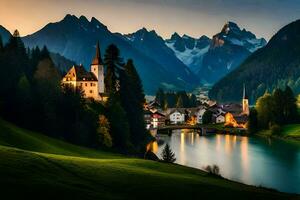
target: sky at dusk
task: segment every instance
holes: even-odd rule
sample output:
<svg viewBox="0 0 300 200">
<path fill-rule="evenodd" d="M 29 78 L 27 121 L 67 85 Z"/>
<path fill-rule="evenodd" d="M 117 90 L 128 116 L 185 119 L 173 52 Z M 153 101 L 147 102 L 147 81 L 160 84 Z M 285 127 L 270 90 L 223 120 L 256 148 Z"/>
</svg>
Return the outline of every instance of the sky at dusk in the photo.
<svg viewBox="0 0 300 200">
<path fill-rule="evenodd" d="M 167 38 L 175 31 L 181 34 L 187 34 L 197 38 L 203 35 L 211 36 L 220 31 L 225 22 L 229 21 L 233 21 L 253 32 L 259 37 L 265 37 L 267 40 L 283 26 L 290 22 L 300 18 L 300 0 L 180 0 L 78 0 L 0 0 L 0 24 L 11 31 L 18 29 L 23 36 L 34 32 L 40 29 L 48 23 L 59 21 L 67 14 L 73 14 L 77 16 L 85 15 L 88 18 L 94 17 L 106 25 L 112 32 L 129 33 L 134 32 L 143 27 L 150 29 L 155 29 L 162 37 Z"/>
</svg>

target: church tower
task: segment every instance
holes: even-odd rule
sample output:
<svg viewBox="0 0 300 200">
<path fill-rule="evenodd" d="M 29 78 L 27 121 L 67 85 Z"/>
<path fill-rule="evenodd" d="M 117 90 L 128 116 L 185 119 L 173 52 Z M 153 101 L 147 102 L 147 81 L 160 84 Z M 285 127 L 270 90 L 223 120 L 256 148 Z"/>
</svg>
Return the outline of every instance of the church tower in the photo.
<svg viewBox="0 0 300 200">
<path fill-rule="evenodd" d="M 104 93 L 104 87 L 105 89 L 104 80 L 104 70 L 103 63 L 101 57 L 100 49 L 99 45 L 99 41 L 98 40 L 96 47 L 96 54 L 92 62 L 91 67 L 91 72 L 97 77 L 98 81 L 98 92 L 99 94 Z"/>
<path fill-rule="evenodd" d="M 242 107 L 243 111 L 242 109 L 242 114 L 249 115 L 249 102 L 248 97 L 246 93 L 246 88 L 244 83 L 243 90 L 243 96 L 242 103 Z"/>
</svg>

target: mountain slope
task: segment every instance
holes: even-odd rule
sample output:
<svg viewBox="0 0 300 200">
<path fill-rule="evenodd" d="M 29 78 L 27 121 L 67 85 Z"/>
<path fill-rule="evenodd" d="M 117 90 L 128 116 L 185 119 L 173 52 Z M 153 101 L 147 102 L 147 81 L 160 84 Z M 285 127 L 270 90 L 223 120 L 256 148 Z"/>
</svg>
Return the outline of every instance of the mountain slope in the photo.
<svg viewBox="0 0 300 200">
<path fill-rule="evenodd" d="M 2 41 L 5 45 L 7 43 L 11 35 L 11 33 L 6 29 L 2 26 L 0 24 L 0 35 L 2 39 Z"/>
<path fill-rule="evenodd" d="M 195 73 L 197 73 L 201 70 L 202 62 L 203 55 L 208 52 L 208 50 L 210 46 L 211 41 L 208 37 L 204 36 L 203 36 L 198 39 L 196 39 L 186 35 L 180 36 L 176 33 L 174 33 L 171 37 L 170 39 L 166 40 L 166 44 L 169 48 L 173 50 L 176 56 Z"/>
<path fill-rule="evenodd" d="M 238 101 L 241 97 L 243 83 L 245 83 L 252 103 L 260 96 L 263 95 L 266 90 L 271 91 L 276 87 L 285 87 L 286 84 L 290 85 L 296 94 L 300 92 L 300 40 L 300 19 L 284 27 L 274 35 L 266 46 L 256 51 L 240 66 L 217 83 L 209 93 L 210 97 L 219 101 Z"/>
<path fill-rule="evenodd" d="M 137 49 L 142 52 L 149 57 L 153 59 L 162 66 L 163 66 L 165 70 L 169 71 L 171 76 L 175 77 L 179 80 L 189 80 L 194 83 L 198 83 L 197 77 L 190 71 L 191 70 L 175 56 L 172 50 L 167 47 L 164 41 L 154 30 L 150 31 L 144 28 L 134 33 L 130 34 L 124 35 L 124 38 L 128 40 L 130 44 L 134 46 Z"/>
<path fill-rule="evenodd" d="M 297 198 L 296 196 L 285 194 L 245 185 L 230 181 L 210 175 L 202 171 L 181 166 L 150 161 L 122 156 L 115 154 L 83 148 L 65 143 L 48 137 L 19 128 L 0 119 L 0 177 L 1 197 L 12 199 L 54 199 L 58 197 L 62 197 L 67 200 L 86 199 L 153 199 L 153 195 L 149 195 L 149 191 L 153 194 L 163 198 L 181 199 L 185 198 L 192 199 L 196 193 L 200 193 L 203 198 L 216 199 L 224 198 L 227 199 L 256 199 L 284 199 Z"/>
<path fill-rule="evenodd" d="M 190 77 L 186 71 L 181 77 L 180 72 L 166 70 L 170 68 L 163 66 L 154 59 L 144 54 L 143 52 L 136 48 L 131 44 L 120 34 L 111 33 L 104 25 L 94 18 L 89 21 L 83 16 L 79 18 L 68 14 L 62 21 L 55 23 L 51 23 L 47 25 L 39 31 L 23 38 L 26 45 L 30 47 L 38 45 L 39 46 L 46 45 L 52 53 L 53 52 L 58 53 L 65 57 L 78 63 L 82 63 L 88 69 L 95 52 L 95 44 L 99 39 L 102 53 L 103 55 L 107 46 L 113 43 L 117 45 L 120 49 L 122 57 L 126 59 L 130 58 L 134 59 L 135 64 L 143 82 L 143 84 L 147 94 L 151 94 L 155 93 L 158 87 L 169 87 L 169 89 L 191 89 L 195 83 L 186 78 Z M 172 76 L 172 74 L 176 74 L 176 76 Z"/>
<path fill-rule="evenodd" d="M 203 36 L 197 39 L 185 35 L 181 37 L 176 33 L 172 35 L 171 39 L 166 40 L 166 44 L 172 49 L 177 57 L 181 60 L 204 81 L 210 83 L 214 83 L 234 69 L 246 59 L 251 53 L 264 46 L 266 42 L 263 38 L 259 39 L 252 33 L 240 28 L 235 22 L 229 22 L 225 24 L 220 33 L 213 36 L 212 40 L 205 36 Z"/>
</svg>

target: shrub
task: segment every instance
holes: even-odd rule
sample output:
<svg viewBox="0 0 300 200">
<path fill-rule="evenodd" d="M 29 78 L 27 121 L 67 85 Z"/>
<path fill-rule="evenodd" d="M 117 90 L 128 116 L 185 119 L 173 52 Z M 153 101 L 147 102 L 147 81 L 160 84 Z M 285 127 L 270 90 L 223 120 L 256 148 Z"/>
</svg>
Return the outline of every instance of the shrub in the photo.
<svg viewBox="0 0 300 200">
<path fill-rule="evenodd" d="M 271 134 L 274 135 L 280 135 L 282 130 L 281 126 L 277 125 L 278 124 L 274 124 L 270 126 Z"/>
<path fill-rule="evenodd" d="M 208 165 L 203 169 L 205 170 L 210 174 L 218 176 L 220 176 L 220 170 L 218 166 L 216 165 L 211 165 L 213 166 Z"/>
</svg>

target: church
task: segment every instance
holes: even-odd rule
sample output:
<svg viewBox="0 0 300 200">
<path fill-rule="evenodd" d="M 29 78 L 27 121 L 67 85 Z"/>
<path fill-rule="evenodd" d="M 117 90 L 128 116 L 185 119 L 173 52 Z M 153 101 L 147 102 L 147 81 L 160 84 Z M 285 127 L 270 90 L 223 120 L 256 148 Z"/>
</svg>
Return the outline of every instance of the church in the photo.
<svg viewBox="0 0 300 200">
<path fill-rule="evenodd" d="M 224 125 L 228 127 L 232 127 L 241 128 L 245 129 L 247 126 L 248 118 L 250 113 L 248 96 L 247 96 L 246 92 L 246 88 L 244 84 L 243 91 L 242 108 L 241 112 L 237 112 L 231 111 L 226 113 L 225 116 L 225 123 Z"/>
<path fill-rule="evenodd" d="M 67 73 L 63 78 L 62 81 L 62 85 L 70 85 L 74 87 L 75 88 L 79 88 L 83 91 L 84 95 L 85 98 L 89 98 L 93 99 L 97 101 L 105 101 L 107 98 L 105 94 L 104 73 L 104 69 L 103 62 L 101 58 L 100 48 L 99 46 L 99 42 L 97 42 L 96 49 L 96 53 L 94 58 L 90 66 L 90 71 L 86 71 L 86 69 L 81 65 L 78 66 L 74 65 Z"/>
</svg>

